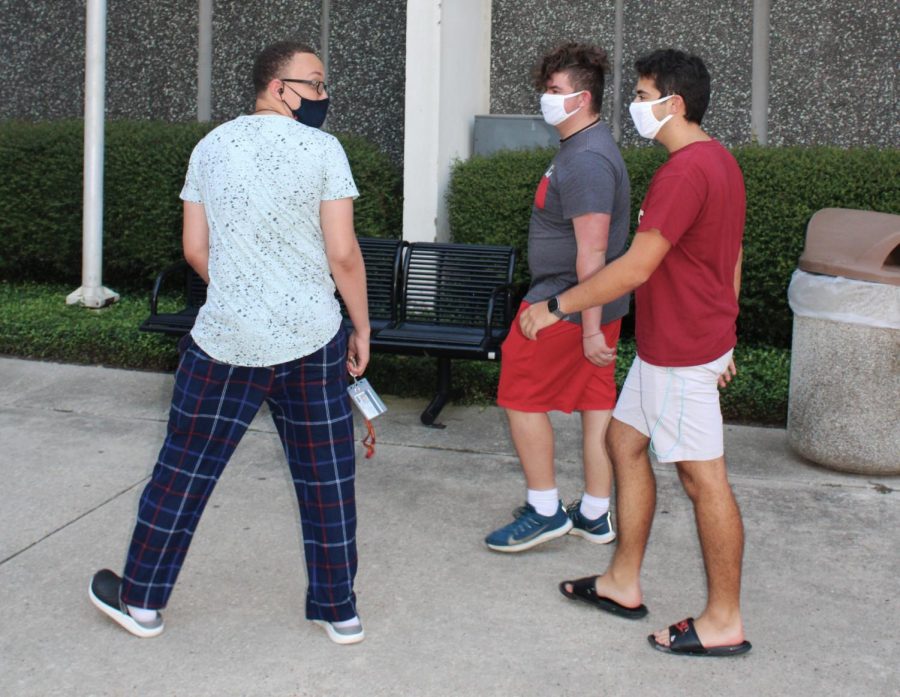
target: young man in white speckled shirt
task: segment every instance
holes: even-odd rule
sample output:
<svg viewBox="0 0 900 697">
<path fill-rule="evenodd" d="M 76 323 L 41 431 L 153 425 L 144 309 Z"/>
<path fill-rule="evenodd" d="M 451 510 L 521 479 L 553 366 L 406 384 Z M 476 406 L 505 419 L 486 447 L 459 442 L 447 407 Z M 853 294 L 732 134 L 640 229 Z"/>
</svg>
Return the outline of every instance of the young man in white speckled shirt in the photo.
<svg viewBox="0 0 900 697">
<path fill-rule="evenodd" d="M 364 263 L 353 228 L 353 201 L 358 194 L 345 153 L 336 138 L 319 130 L 327 113 L 328 97 L 323 65 L 310 48 L 296 42 L 282 42 L 263 49 L 254 64 L 255 110 L 213 129 L 193 150 L 181 198 L 184 202 L 183 246 L 186 260 L 208 284 L 208 294 L 191 333 L 183 337 L 167 435 L 151 477 L 141 497 L 135 526 L 122 577 L 105 568 L 93 577 L 88 594 L 97 608 L 139 638 L 157 636 L 164 628 L 159 610 L 166 606 L 204 508 L 222 471 L 263 402 L 267 402 L 284 448 L 298 500 L 309 582 L 305 617 L 322 627 L 336 644 L 357 643 L 364 638 L 353 587 L 356 570 L 355 460 L 352 415 L 346 388 L 346 372 L 361 376 L 369 361 L 369 327 Z M 340 291 L 355 329 L 347 338 L 334 289 Z"/>
</svg>

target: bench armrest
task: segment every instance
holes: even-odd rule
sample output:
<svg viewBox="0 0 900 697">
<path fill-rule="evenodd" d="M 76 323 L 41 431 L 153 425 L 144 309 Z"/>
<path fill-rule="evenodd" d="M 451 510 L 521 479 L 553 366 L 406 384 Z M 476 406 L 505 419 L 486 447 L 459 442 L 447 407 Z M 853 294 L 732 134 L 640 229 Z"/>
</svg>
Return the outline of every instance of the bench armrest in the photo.
<svg viewBox="0 0 900 697">
<path fill-rule="evenodd" d="M 513 283 L 509 283 L 501 286 L 497 286 L 491 291 L 491 295 L 488 303 L 485 321 L 485 338 L 490 337 L 492 328 L 494 321 L 494 317 L 498 295 L 505 295 L 506 311 L 507 317 L 510 317 L 511 307 L 511 293 L 515 287 Z"/>
<path fill-rule="evenodd" d="M 157 276 L 154 282 L 150 300 L 150 312 L 152 317 L 158 314 L 158 302 L 160 293 L 164 282 L 167 277 L 176 272 L 184 272 L 188 267 L 186 260 L 180 260 L 163 269 Z"/>
</svg>

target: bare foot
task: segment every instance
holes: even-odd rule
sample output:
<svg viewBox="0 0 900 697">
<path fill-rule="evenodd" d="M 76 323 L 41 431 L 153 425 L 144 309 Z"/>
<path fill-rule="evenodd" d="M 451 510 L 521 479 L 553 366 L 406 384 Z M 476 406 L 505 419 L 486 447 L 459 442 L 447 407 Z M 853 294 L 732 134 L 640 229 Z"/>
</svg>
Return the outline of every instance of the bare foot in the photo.
<svg viewBox="0 0 900 697">
<path fill-rule="evenodd" d="M 636 608 L 642 604 L 642 593 L 639 584 L 631 584 L 625 585 L 616 583 L 610 573 L 597 577 L 595 581 L 595 589 L 598 596 L 612 600 L 621 605 L 628 608 Z M 564 586 L 568 592 L 572 592 L 572 583 L 565 583 Z"/>
<path fill-rule="evenodd" d="M 704 614 L 694 621 L 694 627 L 701 644 L 706 648 L 711 648 L 723 646 L 733 646 L 742 643 L 745 639 L 743 627 L 739 614 L 735 620 L 725 622 L 715 622 Z M 657 643 L 663 646 L 669 646 L 670 640 L 669 629 L 655 631 L 654 636 Z"/>
</svg>

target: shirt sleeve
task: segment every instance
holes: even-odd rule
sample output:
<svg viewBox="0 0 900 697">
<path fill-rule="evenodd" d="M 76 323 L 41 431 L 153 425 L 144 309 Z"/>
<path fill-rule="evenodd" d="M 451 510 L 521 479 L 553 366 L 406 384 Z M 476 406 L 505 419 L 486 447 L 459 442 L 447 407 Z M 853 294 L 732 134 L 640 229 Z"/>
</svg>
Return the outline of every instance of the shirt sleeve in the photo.
<svg viewBox="0 0 900 697">
<path fill-rule="evenodd" d="M 640 212 L 636 232 L 657 229 L 672 245 L 676 245 L 687 230 L 691 228 L 701 211 L 705 197 L 704 191 L 705 187 L 704 180 L 696 174 L 689 171 L 677 171 L 665 172 L 660 176 L 654 176 L 649 187 Z"/>
<path fill-rule="evenodd" d="M 570 219 L 589 213 L 601 213 L 610 214 L 613 210 L 616 188 L 616 177 L 611 163 L 599 153 L 588 151 L 583 151 L 574 156 L 558 174 L 558 182 L 563 218 Z"/>
<path fill-rule="evenodd" d="M 326 152 L 324 176 L 324 183 L 322 193 L 322 200 L 334 200 L 351 197 L 355 199 L 359 196 L 346 155 L 339 141 L 335 137 L 330 137 L 326 146 Z"/>
<path fill-rule="evenodd" d="M 203 202 L 200 190 L 199 172 L 200 168 L 199 162 L 201 158 L 200 153 L 200 143 L 192 151 L 184 184 L 180 194 L 181 200 L 197 203 Z"/>
</svg>

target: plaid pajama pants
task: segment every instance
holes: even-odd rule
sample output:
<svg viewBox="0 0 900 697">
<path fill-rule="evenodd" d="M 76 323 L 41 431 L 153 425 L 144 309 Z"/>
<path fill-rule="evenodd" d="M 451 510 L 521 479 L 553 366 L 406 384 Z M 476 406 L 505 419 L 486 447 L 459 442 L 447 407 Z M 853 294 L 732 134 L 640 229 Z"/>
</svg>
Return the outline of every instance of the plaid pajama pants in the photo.
<svg viewBox="0 0 900 697">
<path fill-rule="evenodd" d="M 355 465 L 352 414 L 345 386 L 346 337 L 342 329 L 325 347 L 306 357 L 270 367 L 242 367 L 221 363 L 206 355 L 188 335 L 183 341 L 166 436 L 150 480 L 141 495 L 136 522 L 123 574 L 122 599 L 134 607 L 165 608 L 200 517 L 221 473 L 264 400 L 268 404 L 284 448 L 298 500 L 308 576 L 306 618 L 336 621 L 351 619 L 356 613 L 353 584 L 357 568 L 355 532 L 356 520 L 354 491 Z"/>
</svg>

